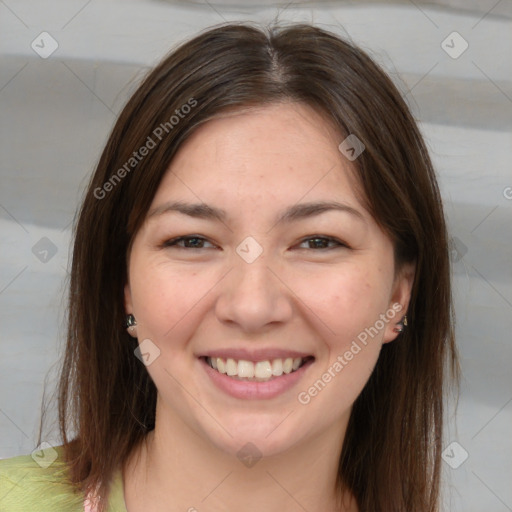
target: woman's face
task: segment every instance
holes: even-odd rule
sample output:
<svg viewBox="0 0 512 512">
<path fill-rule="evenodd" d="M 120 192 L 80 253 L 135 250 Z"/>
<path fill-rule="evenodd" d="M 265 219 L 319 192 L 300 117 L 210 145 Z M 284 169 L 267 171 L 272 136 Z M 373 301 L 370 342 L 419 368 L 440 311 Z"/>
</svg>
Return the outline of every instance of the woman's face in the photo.
<svg viewBox="0 0 512 512">
<path fill-rule="evenodd" d="M 190 430 L 212 445 L 234 455 L 249 441 L 264 455 L 276 454 L 329 432 L 343 432 L 354 400 L 360 394 L 376 363 L 382 345 L 398 336 L 393 330 L 406 311 L 413 273 L 394 276 L 393 245 L 356 198 L 352 165 L 337 148 L 343 140 L 311 107 L 289 102 L 231 114 L 203 124 L 180 148 L 156 193 L 145 222 L 135 238 L 129 260 L 129 281 L 125 289 L 125 307 L 137 320 L 137 335 L 149 372 L 158 390 L 157 423 L 169 420 Z"/>
</svg>

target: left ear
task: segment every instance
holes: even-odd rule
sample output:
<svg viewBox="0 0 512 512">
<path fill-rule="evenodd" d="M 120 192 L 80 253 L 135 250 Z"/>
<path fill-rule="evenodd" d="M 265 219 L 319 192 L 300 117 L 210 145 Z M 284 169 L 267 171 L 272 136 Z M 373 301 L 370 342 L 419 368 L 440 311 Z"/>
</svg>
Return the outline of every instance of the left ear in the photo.
<svg viewBox="0 0 512 512">
<path fill-rule="evenodd" d="M 400 333 L 393 331 L 406 315 L 409 304 L 416 268 L 416 262 L 412 263 L 405 263 L 397 274 L 394 281 L 392 294 L 390 302 L 388 306 L 388 310 L 395 311 L 396 315 L 387 323 L 382 341 L 384 344 L 393 341 Z"/>
</svg>

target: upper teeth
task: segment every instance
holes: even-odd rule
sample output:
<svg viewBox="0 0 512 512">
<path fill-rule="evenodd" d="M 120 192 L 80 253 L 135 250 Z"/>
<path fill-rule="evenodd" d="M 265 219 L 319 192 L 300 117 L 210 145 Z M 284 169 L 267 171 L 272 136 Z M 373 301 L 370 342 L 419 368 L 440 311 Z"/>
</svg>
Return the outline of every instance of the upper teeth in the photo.
<svg viewBox="0 0 512 512">
<path fill-rule="evenodd" d="M 273 376 L 280 376 L 284 373 L 288 374 L 293 370 L 297 370 L 303 362 L 302 358 L 295 358 L 277 359 L 254 362 L 245 360 L 235 360 L 231 358 L 225 359 L 216 357 L 212 358 L 208 356 L 207 361 L 210 366 L 220 372 L 232 376 L 236 376 L 246 378 L 269 379 Z"/>
</svg>

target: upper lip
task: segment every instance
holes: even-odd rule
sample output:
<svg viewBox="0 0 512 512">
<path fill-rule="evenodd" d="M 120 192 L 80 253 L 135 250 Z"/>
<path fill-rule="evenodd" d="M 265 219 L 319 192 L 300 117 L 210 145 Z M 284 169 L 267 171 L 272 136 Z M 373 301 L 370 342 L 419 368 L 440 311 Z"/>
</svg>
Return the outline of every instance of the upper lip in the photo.
<svg viewBox="0 0 512 512">
<path fill-rule="evenodd" d="M 202 353 L 199 357 L 206 357 L 227 359 L 229 358 L 237 360 L 258 361 L 262 361 L 274 359 L 299 358 L 313 357 L 312 355 L 304 352 L 275 348 L 247 350 L 242 348 L 234 349 L 224 348 L 226 349 L 216 349 Z"/>
</svg>

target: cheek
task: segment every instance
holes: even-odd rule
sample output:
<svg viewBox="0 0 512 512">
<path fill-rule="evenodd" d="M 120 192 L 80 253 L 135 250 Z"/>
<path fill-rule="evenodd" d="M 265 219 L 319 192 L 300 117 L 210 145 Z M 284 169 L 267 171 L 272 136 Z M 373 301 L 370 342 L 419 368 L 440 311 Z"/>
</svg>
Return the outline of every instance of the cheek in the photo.
<svg viewBox="0 0 512 512">
<path fill-rule="evenodd" d="M 377 266 L 372 267 L 366 264 L 352 264 L 334 271 L 325 271 L 303 277 L 296 282 L 299 296 L 307 307 L 314 313 L 324 334 L 323 338 L 331 349 L 335 348 L 341 350 L 355 338 L 367 327 L 373 325 L 387 306 L 389 290 L 389 276 Z"/>
<path fill-rule="evenodd" d="M 164 342 L 168 338 L 178 339 L 186 335 L 184 331 L 193 319 L 195 309 L 200 307 L 201 302 L 210 289 L 215 285 L 216 279 L 212 272 L 200 272 L 182 267 L 178 270 L 167 263 L 146 261 L 145 265 L 136 267 L 137 263 L 135 260 L 131 287 L 134 307 L 141 326 L 138 331 L 140 335 Z"/>
<path fill-rule="evenodd" d="M 312 302 L 307 304 L 320 317 L 317 332 L 321 333 L 322 348 L 319 353 L 320 359 L 317 369 L 305 385 L 298 398 L 300 403 L 313 403 L 311 411 L 316 410 L 326 422 L 335 421 L 350 408 L 365 386 L 373 371 L 380 353 L 383 330 L 373 330 L 374 326 L 386 309 L 389 290 L 389 276 L 376 265 L 370 272 L 367 266 L 354 266 L 320 281 L 323 285 L 323 293 L 316 292 L 310 295 Z"/>
</svg>

